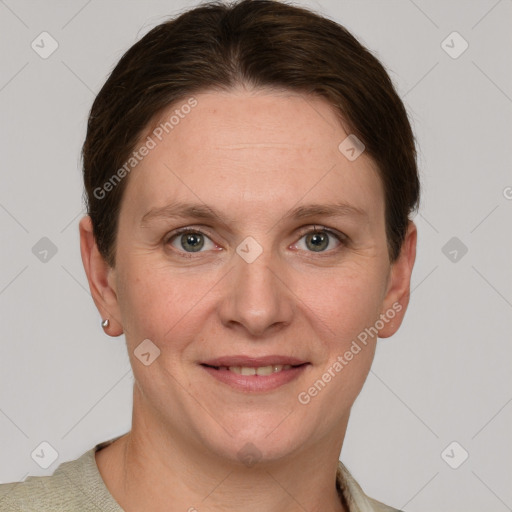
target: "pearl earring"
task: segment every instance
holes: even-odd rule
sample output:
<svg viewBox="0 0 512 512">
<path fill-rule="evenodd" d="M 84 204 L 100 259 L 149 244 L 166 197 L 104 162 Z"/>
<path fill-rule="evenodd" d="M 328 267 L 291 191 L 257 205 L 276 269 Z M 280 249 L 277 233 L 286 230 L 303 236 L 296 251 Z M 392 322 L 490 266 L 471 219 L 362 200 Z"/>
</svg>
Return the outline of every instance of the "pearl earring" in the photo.
<svg viewBox="0 0 512 512">
<path fill-rule="evenodd" d="M 103 329 L 105 329 L 110 326 L 108 325 L 110 324 L 109 319 L 106 319 L 101 322 L 101 327 L 102 325 Z"/>
</svg>

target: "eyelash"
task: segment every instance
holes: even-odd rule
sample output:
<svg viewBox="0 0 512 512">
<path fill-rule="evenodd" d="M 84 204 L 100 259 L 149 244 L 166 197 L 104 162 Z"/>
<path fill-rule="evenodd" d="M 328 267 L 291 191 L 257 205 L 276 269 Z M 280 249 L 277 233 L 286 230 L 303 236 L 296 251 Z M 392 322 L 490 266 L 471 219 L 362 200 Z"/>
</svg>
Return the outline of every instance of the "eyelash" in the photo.
<svg viewBox="0 0 512 512">
<path fill-rule="evenodd" d="M 336 248 L 325 251 L 321 251 L 317 252 L 313 251 L 305 251 L 311 254 L 316 254 L 317 257 L 321 257 L 327 255 L 337 254 L 340 250 L 346 246 L 348 242 L 348 237 L 344 234 L 335 230 L 326 227 L 321 225 L 320 226 L 314 225 L 313 228 L 308 227 L 303 230 L 300 230 L 299 235 L 298 241 L 294 245 L 298 243 L 302 238 L 309 234 L 322 233 L 326 233 L 331 236 L 334 237 L 339 244 Z"/>
<path fill-rule="evenodd" d="M 302 238 L 309 234 L 320 233 L 324 233 L 324 232 L 333 237 L 339 242 L 339 246 L 333 249 L 324 251 L 304 251 L 312 254 L 316 254 L 317 257 L 321 257 L 326 254 L 330 255 L 338 252 L 348 244 L 348 237 L 344 234 L 335 230 L 319 225 L 321 226 L 314 225 L 313 228 L 309 227 L 299 231 L 299 239 L 293 245 L 297 244 Z M 207 233 L 201 229 L 190 227 L 185 227 L 177 229 L 166 236 L 163 243 L 168 246 L 174 239 L 183 234 L 188 233 L 200 234 L 206 237 L 215 243 Z M 182 257 L 191 258 L 198 257 L 195 255 L 205 251 L 192 252 L 182 251 L 176 249 L 175 251 Z"/>
</svg>

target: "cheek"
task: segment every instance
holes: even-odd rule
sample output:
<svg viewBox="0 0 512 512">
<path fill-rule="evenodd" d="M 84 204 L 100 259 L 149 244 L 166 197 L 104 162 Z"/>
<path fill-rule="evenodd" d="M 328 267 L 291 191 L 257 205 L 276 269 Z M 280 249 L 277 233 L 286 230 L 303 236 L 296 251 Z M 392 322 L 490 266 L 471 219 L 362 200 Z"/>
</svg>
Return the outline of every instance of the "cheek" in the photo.
<svg viewBox="0 0 512 512">
<path fill-rule="evenodd" d="M 156 265 L 152 266 L 145 262 L 134 261 L 127 265 L 123 277 L 124 283 L 120 300 L 124 325 L 126 329 L 127 342 L 134 345 L 138 340 L 149 338 L 162 349 L 167 344 L 177 345 L 184 342 L 201 323 L 198 318 L 207 310 L 213 294 L 204 295 L 215 285 L 215 279 L 211 276 L 194 275 L 189 272 L 185 275 L 169 271 L 167 267 Z"/>
<path fill-rule="evenodd" d="M 376 344 L 374 340 L 364 345 L 358 342 L 356 350 L 351 343 L 342 351 L 336 352 L 328 365 L 311 385 L 324 395 L 318 401 L 318 407 L 322 409 L 324 414 L 337 422 L 349 410 L 361 391 L 372 364 Z"/>
<path fill-rule="evenodd" d="M 375 324 L 379 314 L 382 282 L 379 277 L 368 271 L 366 275 L 356 274 L 332 277 L 322 283 L 322 293 L 315 287 L 316 293 L 304 294 L 306 307 L 303 311 L 309 311 L 310 324 L 314 324 L 318 336 L 316 343 L 321 342 L 323 355 L 316 371 L 298 398 L 301 405 L 307 403 L 328 421 L 339 422 L 349 409 L 361 390 L 369 372 L 374 356 L 377 339 L 366 330 Z"/>
<path fill-rule="evenodd" d="M 337 348 L 341 349 L 367 327 L 374 324 L 380 312 L 382 292 L 384 284 L 380 275 L 367 268 L 362 272 L 341 272 L 315 280 L 315 286 L 304 287 L 300 292 L 300 296 L 313 316 L 317 318 L 317 324 L 324 327 L 324 331 L 329 334 L 329 338 L 333 340 L 332 344 Z"/>
</svg>

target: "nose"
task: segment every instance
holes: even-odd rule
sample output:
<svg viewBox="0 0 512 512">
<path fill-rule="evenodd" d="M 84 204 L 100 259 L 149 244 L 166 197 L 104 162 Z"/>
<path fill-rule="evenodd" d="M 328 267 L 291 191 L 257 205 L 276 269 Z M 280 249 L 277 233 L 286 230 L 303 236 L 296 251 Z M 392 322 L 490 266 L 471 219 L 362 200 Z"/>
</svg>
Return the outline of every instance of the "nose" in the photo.
<svg viewBox="0 0 512 512">
<path fill-rule="evenodd" d="M 252 337 L 262 337 L 268 334 L 273 333 L 287 326 L 291 323 L 294 313 L 293 294 L 286 282 L 285 274 L 275 261 L 272 261 L 272 256 L 264 251 L 255 261 L 249 263 L 235 253 L 234 258 L 234 267 L 229 274 L 224 285 L 225 289 L 219 309 L 219 314 L 222 324 L 229 328 L 244 331 Z"/>
</svg>

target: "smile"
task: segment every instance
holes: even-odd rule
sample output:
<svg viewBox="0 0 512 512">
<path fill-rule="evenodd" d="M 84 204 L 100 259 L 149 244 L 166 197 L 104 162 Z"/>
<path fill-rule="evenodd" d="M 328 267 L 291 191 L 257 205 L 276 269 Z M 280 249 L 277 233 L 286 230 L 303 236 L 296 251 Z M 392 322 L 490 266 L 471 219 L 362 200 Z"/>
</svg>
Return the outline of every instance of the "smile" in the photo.
<svg viewBox="0 0 512 512">
<path fill-rule="evenodd" d="M 280 372 L 284 370 L 288 370 L 292 368 L 292 365 L 279 365 L 272 365 L 257 367 L 243 367 L 239 366 L 221 367 L 214 367 L 220 370 L 228 370 L 234 373 L 247 376 L 259 375 L 262 376 L 270 375 L 274 373 Z"/>
<path fill-rule="evenodd" d="M 216 366 L 202 363 L 201 365 L 212 378 L 238 391 L 251 392 L 264 392 L 274 390 L 294 380 L 299 377 L 310 363 L 302 363 L 297 365 L 287 364 L 267 364 L 260 366 L 243 366 L 239 365 L 227 366 Z"/>
</svg>

